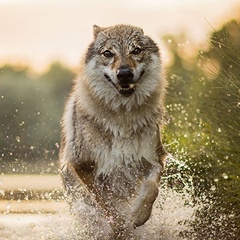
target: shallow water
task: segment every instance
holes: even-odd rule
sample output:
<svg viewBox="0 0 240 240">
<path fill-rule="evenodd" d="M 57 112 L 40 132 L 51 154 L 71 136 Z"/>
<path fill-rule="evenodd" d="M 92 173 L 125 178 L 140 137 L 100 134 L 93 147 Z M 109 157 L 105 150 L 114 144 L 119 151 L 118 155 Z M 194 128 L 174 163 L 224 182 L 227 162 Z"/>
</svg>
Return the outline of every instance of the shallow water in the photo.
<svg viewBox="0 0 240 240">
<path fill-rule="evenodd" d="M 74 218 L 70 213 L 68 205 L 64 201 L 54 202 L 48 199 L 47 201 L 40 201 L 37 206 L 39 211 L 34 211 L 34 205 L 30 200 L 19 202 L 20 206 L 29 202 L 29 212 L 31 209 L 31 214 L 27 211 L 25 207 L 17 214 L 6 209 L 0 216 L 0 240 L 19 240 L 42 239 L 67 240 L 74 239 L 78 240 L 82 239 L 87 240 L 101 239 L 105 240 L 109 239 L 108 234 L 109 226 L 105 218 L 102 219 L 93 208 L 78 201 L 79 218 Z M 162 179 L 161 185 L 159 189 L 159 196 L 155 202 L 152 214 L 149 220 L 142 226 L 137 228 L 131 232 L 128 239 L 141 240 L 149 239 L 154 240 L 177 240 L 184 239 L 188 240 L 207 239 L 218 239 L 215 228 L 211 234 L 211 229 L 199 239 L 194 231 L 194 224 L 196 224 L 196 213 L 211 206 L 211 203 L 205 204 L 201 203 L 201 201 L 193 203 L 194 190 L 192 182 L 192 178 L 187 165 L 169 156 L 165 174 Z M 228 221 L 228 216 L 225 216 L 225 221 Z M 236 238 L 226 238 L 220 239 L 238 239 Z M 59 187 L 58 182 L 54 187 Z M 213 221 L 218 222 L 218 218 Z M 99 238 L 96 236 L 102 236 Z"/>
<path fill-rule="evenodd" d="M 38 214 L 33 208 L 29 208 L 33 214 L 29 214 L 27 211 L 17 214 L 6 211 L 0 218 L 0 240 L 33 239 L 96 239 L 100 234 L 102 239 L 108 239 L 108 230 L 109 226 L 105 219 L 99 219 L 96 222 L 96 218 L 100 218 L 94 209 L 80 202 L 78 203 L 79 217 L 77 220 L 70 214 L 67 204 L 64 208 L 61 204 L 51 204 L 54 209 L 51 214 L 44 214 L 44 206 L 47 206 L 46 201 L 41 208 L 41 213 Z M 152 215 L 149 221 L 142 226 L 132 231 L 130 239 L 171 240 L 185 239 L 180 237 L 182 233 L 191 230 L 190 224 L 194 219 L 194 215 L 195 209 L 192 204 L 191 193 L 191 185 L 185 183 L 181 175 L 175 175 L 175 173 L 170 173 L 167 177 L 163 177 L 162 183 L 158 197 L 154 205 Z M 173 178 L 177 185 L 181 184 L 181 191 L 177 191 L 169 187 L 169 182 L 173 183 Z M 183 167 L 179 163 L 174 160 L 174 158 L 169 158 L 169 166 L 172 167 L 177 164 L 179 169 Z M 20 200 L 19 205 L 24 204 Z M 98 223 L 102 221 L 102 226 Z M 28 205 L 31 206 L 31 200 Z"/>
<path fill-rule="evenodd" d="M 61 239 L 72 239 L 69 233 L 73 232 L 70 230 L 72 225 L 73 219 L 66 211 L 65 213 L 53 214 L 15 214 L 1 215 L 0 220 L 0 240 L 19 240 L 52 239 L 56 240 Z"/>
<path fill-rule="evenodd" d="M 159 196 L 155 202 L 152 214 L 149 220 L 143 226 L 139 227 L 134 230 L 129 231 L 129 239 L 143 240 L 147 239 L 156 240 L 169 240 L 188 239 L 180 236 L 186 232 L 192 232 L 191 223 L 194 219 L 195 207 L 192 206 L 191 202 L 191 198 L 188 196 L 184 196 L 181 194 L 174 191 L 169 191 L 165 189 L 160 189 Z M 101 239 L 110 239 L 108 233 L 110 232 L 110 228 L 106 220 L 107 219 L 101 219 L 101 215 L 98 215 L 95 210 L 88 206 L 83 207 L 84 203 L 79 203 L 78 210 L 79 208 L 79 217 L 78 224 L 81 226 L 75 229 L 78 231 L 78 239 L 98 239 L 97 236 L 101 236 L 100 240 Z"/>
<path fill-rule="evenodd" d="M 78 228 L 73 216 L 69 215 L 68 207 L 64 211 L 54 214 L 5 214 L 0 217 L 0 240 L 33 239 L 90 239 L 90 236 L 87 233 L 86 224 L 84 228 L 82 223 L 87 221 L 78 222 Z M 156 203 L 152 216 L 148 222 L 143 226 L 136 229 L 133 234 L 132 239 L 160 239 L 165 240 L 176 239 L 183 239 L 178 236 L 181 231 L 189 230 L 189 226 L 185 223 L 192 220 L 194 213 L 194 208 L 190 206 L 185 205 L 183 198 L 179 194 L 172 192 L 166 193 L 161 191 L 160 196 Z M 94 228 L 94 222 L 91 222 L 91 228 Z M 91 239 L 96 239 L 92 235 Z M 106 228 L 101 230 L 105 232 Z M 164 198 L 160 197 L 164 194 Z M 88 211 L 90 215 L 92 214 Z"/>
</svg>

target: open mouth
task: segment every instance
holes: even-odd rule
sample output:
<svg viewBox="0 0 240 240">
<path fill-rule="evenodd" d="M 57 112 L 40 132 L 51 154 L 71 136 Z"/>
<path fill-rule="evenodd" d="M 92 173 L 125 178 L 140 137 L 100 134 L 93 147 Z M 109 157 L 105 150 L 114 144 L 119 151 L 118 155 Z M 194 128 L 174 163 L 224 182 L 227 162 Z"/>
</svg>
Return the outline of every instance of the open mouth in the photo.
<svg viewBox="0 0 240 240">
<path fill-rule="evenodd" d="M 104 74 L 105 78 L 117 89 L 120 94 L 127 97 L 129 96 L 134 92 L 135 88 L 135 84 L 130 83 L 130 84 L 121 85 L 119 84 L 115 84 L 107 74 Z"/>
<path fill-rule="evenodd" d="M 122 95 L 127 97 L 129 96 L 133 93 L 135 89 L 135 85 L 133 84 L 128 84 L 130 85 L 119 86 L 118 89 L 121 95 L 122 93 Z"/>
<path fill-rule="evenodd" d="M 134 91 L 136 87 L 136 84 L 132 83 L 122 85 L 120 84 L 115 84 L 107 74 L 104 74 L 105 78 L 117 89 L 120 94 L 126 97 L 127 97 L 131 96 Z M 138 80 L 141 78 L 144 73 L 144 71 L 142 71 Z"/>
</svg>

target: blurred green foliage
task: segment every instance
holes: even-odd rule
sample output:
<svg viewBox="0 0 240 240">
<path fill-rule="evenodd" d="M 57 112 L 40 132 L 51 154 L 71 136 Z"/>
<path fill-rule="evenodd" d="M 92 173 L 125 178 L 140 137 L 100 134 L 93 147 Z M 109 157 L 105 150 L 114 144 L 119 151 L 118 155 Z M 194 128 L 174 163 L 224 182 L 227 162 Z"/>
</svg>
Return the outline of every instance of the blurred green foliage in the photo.
<svg viewBox="0 0 240 240">
<path fill-rule="evenodd" d="M 220 30 L 214 31 L 210 37 L 208 49 L 204 51 L 200 50 L 194 57 L 186 57 L 183 53 L 187 51 L 188 47 L 185 39 L 181 36 L 172 38 L 168 35 L 166 38 L 170 51 L 173 55 L 173 62 L 168 70 L 169 88 L 167 99 L 167 108 L 170 118 L 170 122 L 166 127 L 164 135 L 170 152 L 178 158 L 182 159 L 190 165 L 194 176 L 195 193 L 198 200 L 206 203 L 207 208 L 198 215 L 206 221 L 200 221 L 196 226 L 199 232 L 199 239 L 233 239 L 237 239 L 240 235 L 240 119 L 240 24 L 236 21 L 231 21 L 223 26 Z M 216 235 L 212 237 L 211 233 L 213 228 Z M 214 203 L 209 206 L 209 202 Z"/>
<path fill-rule="evenodd" d="M 190 44 L 184 35 L 176 36 L 165 36 L 165 43 L 172 56 L 172 61 L 167 70 L 167 77 L 169 82 L 166 106 L 169 121 L 164 130 L 165 143 L 168 150 L 177 158 L 188 163 L 192 170 L 196 200 L 205 203 L 211 202 L 205 210 L 198 214 L 202 220 L 195 226 L 198 233 L 198 239 L 205 239 L 209 232 L 209 239 L 238 239 L 233 236 L 240 236 L 240 124 L 240 27 L 238 21 L 231 21 L 218 30 L 214 30 L 209 40 L 209 47 L 204 50 L 198 49 Z M 38 76 L 33 75 L 29 68 L 17 68 L 6 65 L 0 69 L 0 107 L 1 111 L 0 124 L 0 151 L 1 172 L 11 171 L 16 164 L 24 165 L 23 161 L 38 165 L 42 162 L 56 161 L 59 149 L 60 133 L 60 122 L 63 111 L 64 103 L 70 90 L 75 73 L 57 62 L 49 67 L 48 71 Z M 219 235 L 211 235 L 212 228 Z M 21 172 L 25 169 L 20 167 L 17 171 Z M 229 235 L 229 231 L 233 231 L 235 235 Z"/>
<path fill-rule="evenodd" d="M 1 168 L 2 171 L 9 171 L 9 166 L 19 165 L 17 170 L 15 166 L 13 171 L 24 172 L 24 167 L 22 161 L 33 163 L 39 160 L 39 166 L 44 160 L 48 161 L 52 159 L 56 160 L 59 146 L 60 130 L 60 121 L 63 111 L 64 103 L 70 90 L 74 73 L 59 63 L 56 62 L 51 65 L 46 73 L 36 77 L 28 68 L 21 69 L 6 65 L 0 69 L 0 107 L 1 111 L 0 126 L 1 127 L 0 134 L 0 147 L 1 151 L 0 155 L 0 159 L 2 163 Z"/>
</svg>

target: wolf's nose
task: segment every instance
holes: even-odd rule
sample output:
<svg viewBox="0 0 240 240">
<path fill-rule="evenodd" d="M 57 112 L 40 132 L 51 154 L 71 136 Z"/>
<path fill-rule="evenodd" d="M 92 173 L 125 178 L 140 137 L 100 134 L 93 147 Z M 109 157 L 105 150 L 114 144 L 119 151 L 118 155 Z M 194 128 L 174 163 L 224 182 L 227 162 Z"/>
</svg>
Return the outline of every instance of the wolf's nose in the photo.
<svg viewBox="0 0 240 240">
<path fill-rule="evenodd" d="M 121 85 L 122 84 L 126 84 L 131 83 L 129 82 L 133 79 L 133 75 L 134 76 L 132 71 L 129 67 L 125 66 L 123 66 L 119 68 L 117 72 L 117 77 Z"/>
</svg>

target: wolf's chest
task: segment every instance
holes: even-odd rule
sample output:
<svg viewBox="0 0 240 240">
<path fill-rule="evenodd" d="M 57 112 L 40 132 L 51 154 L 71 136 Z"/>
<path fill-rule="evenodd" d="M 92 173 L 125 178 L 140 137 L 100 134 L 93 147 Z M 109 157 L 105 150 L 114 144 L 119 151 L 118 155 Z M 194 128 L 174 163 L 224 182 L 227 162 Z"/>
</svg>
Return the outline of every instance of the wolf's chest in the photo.
<svg viewBox="0 0 240 240">
<path fill-rule="evenodd" d="M 111 139 L 108 144 L 102 143 L 101 148 L 95 149 L 95 156 L 96 156 L 95 160 L 97 168 L 97 174 L 116 174 L 120 171 L 127 172 L 131 169 L 137 169 L 141 166 L 143 158 L 144 159 L 152 164 L 155 160 L 156 156 L 155 152 L 156 146 L 156 134 L 150 133 L 146 134 L 137 134 L 129 136 L 116 137 Z"/>
</svg>

